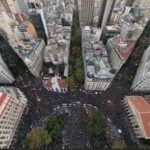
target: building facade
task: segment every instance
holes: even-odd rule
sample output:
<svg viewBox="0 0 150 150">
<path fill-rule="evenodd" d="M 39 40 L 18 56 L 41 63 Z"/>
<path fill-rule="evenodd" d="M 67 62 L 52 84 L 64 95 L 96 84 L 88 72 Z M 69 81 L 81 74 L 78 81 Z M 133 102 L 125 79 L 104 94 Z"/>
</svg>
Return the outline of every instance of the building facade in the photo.
<svg viewBox="0 0 150 150">
<path fill-rule="evenodd" d="M 135 45 L 135 42 L 134 41 L 128 42 L 125 40 L 119 35 L 116 36 L 107 40 L 107 42 L 106 46 L 109 51 L 110 59 L 112 67 L 113 68 L 118 71 L 119 71 L 122 66 L 126 61 L 131 53 Z"/>
<path fill-rule="evenodd" d="M 80 23 L 82 26 L 87 25 L 92 25 L 93 23 L 94 11 L 95 5 L 95 1 L 97 0 L 78 0 L 78 5 L 79 13 Z"/>
<path fill-rule="evenodd" d="M 101 15 L 99 19 L 99 26 L 101 30 L 100 37 L 101 40 L 101 37 L 104 31 L 108 21 L 111 11 L 114 0 L 105 0 L 107 1 L 104 0 L 103 4 L 104 2 L 104 7 L 102 4 L 101 9 L 102 10 L 103 10 L 101 13 Z"/>
<path fill-rule="evenodd" d="M 3 84 L 9 83 L 13 83 L 15 80 L 12 74 L 3 60 L 0 54 L 0 83 L 5 83 Z"/>
<path fill-rule="evenodd" d="M 8 88 L 4 87 L 0 87 L 0 148 L 3 149 L 8 149 L 10 146 L 14 138 L 14 136 L 20 121 L 25 108 L 26 108 L 27 104 L 27 100 L 23 93 L 19 90 L 20 89 L 10 87 Z"/>
<path fill-rule="evenodd" d="M 150 67 L 149 69 L 150 65 L 150 59 L 149 61 L 150 55 L 150 45 L 145 51 L 142 58 L 138 68 L 132 84 L 131 89 L 134 91 L 150 91 Z"/>
<path fill-rule="evenodd" d="M 149 96 L 141 97 L 143 96 L 125 96 L 123 103 L 127 116 L 131 126 L 133 129 L 136 137 L 142 139 L 150 139 L 150 130 L 149 126 L 150 118 L 150 106 L 149 102 L 150 98 Z"/>
</svg>

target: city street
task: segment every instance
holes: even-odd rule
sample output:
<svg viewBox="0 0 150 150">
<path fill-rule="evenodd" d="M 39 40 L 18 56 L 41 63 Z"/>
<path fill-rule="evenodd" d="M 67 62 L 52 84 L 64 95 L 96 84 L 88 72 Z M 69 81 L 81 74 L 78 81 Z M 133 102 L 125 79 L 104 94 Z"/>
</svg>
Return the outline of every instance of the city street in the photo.
<svg viewBox="0 0 150 150">
<path fill-rule="evenodd" d="M 138 95 L 142 95 L 145 93 L 133 93 L 130 89 L 131 85 L 127 79 L 127 77 L 134 77 L 137 67 L 138 67 L 134 61 L 135 59 L 140 60 L 145 49 L 149 45 L 142 45 L 142 40 L 138 42 L 132 54 L 125 65 L 121 69 L 113 81 L 110 87 L 107 91 L 103 92 L 98 92 L 98 94 L 90 92 L 82 91 L 78 90 L 73 92 L 69 91 L 65 94 L 54 93 L 46 90 L 42 85 L 42 80 L 34 78 L 27 69 L 22 62 L 16 55 L 10 47 L 8 47 L 6 43 L 2 41 L 0 44 L 1 46 L 1 52 L 3 57 L 5 61 L 8 65 L 16 77 L 16 82 L 10 86 L 20 87 L 20 90 L 24 92 L 28 100 L 28 107 L 24 114 L 20 123 L 14 144 L 13 148 L 22 149 L 23 143 L 27 133 L 34 127 L 40 125 L 45 117 L 52 113 L 53 108 L 63 103 L 69 103 L 77 101 L 88 104 L 91 104 L 98 107 L 101 112 L 112 121 L 117 128 L 122 130 L 122 135 L 127 145 L 134 149 L 136 148 L 136 145 L 132 139 L 128 129 L 128 124 L 124 118 L 125 113 L 123 111 L 122 101 L 125 95 L 131 95 L 135 94 Z M 57 147 L 59 143 L 55 143 L 54 148 Z M 146 30 L 150 30 L 150 25 L 149 25 Z"/>
</svg>

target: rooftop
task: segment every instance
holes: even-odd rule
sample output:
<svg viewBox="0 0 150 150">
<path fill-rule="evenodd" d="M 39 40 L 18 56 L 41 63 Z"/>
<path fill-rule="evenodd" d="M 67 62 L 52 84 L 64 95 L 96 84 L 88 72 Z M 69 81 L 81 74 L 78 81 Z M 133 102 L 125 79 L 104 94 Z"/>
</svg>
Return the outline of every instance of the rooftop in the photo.
<svg viewBox="0 0 150 150">
<path fill-rule="evenodd" d="M 143 97 L 139 96 L 131 96 L 129 100 L 131 103 L 136 109 L 139 113 L 145 113 L 150 112 L 150 107 L 149 103 L 146 102 Z"/>
<path fill-rule="evenodd" d="M 116 52 L 119 58 L 124 61 L 125 60 L 126 62 L 126 60 L 131 53 L 134 47 L 136 42 L 134 41 L 127 41 L 122 38 L 121 35 L 117 35 L 112 38 L 108 39 L 109 44 L 110 48 L 110 49 L 114 49 Z"/>
<path fill-rule="evenodd" d="M 49 89 L 49 88 L 53 90 L 54 91 L 58 92 L 62 92 L 62 89 L 66 89 L 67 88 L 67 84 L 65 79 L 63 79 L 60 77 L 48 77 L 50 78 L 46 78 L 44 79 L 43 77 L 43 82 L 45 87 Z"/>
<path fill-rule="evenodd" d="M 18 45 L 18 47 L 17 48 L 20 55 L 25 58 L 30 58 L 31 55 L 35 53 L 37 53 L 35 52 L 39 49 L 38 48 L 42 41 L 42 39 L 38 39 L 34 40 L 26 39 L 27 40 L 22 40 L 22 42 L 23 44 Z"/>
<path fill-rule="evenodd" d="M 65 14 L 65 13 L 69 13 L 69 14 L 73 15 L 73 2 L 72 0 L 62 1 L 56 2 L 55 0 L 48 2 L 50 3 L 50 7 L 47 9 L 46 16 L 47 19 L 46 20 L 48 27 L 49 37 L 48 41 L 48 45 L 47 45 L 45 53 L 45 57 L 50 55 L 47 55 L 48 52 L 52 50 L 53 51 L 54 49 L 57 50 L 57 54 L 60 55 L 60 53 L 68 53 L 69 51 L 70 42 L 71 36 L 71 26 L 63 26 L 62 22 L 62 18 L 64 18 Z M 53 54 L 52 52 L 51 55 Z"/>
<path fill-rule="evenodd" d="M 140 96 L 128 96 L 127 100 L 129 105 L 130 106 L 132 111 L 133 111 L 133 113 L 136 117 L 136 121 L 140 127 L 142 131 L 143 130 L 145 131 L 143 132 L 145 137 L 148 138 L 150 138 L 150 105 L 144 97 Z"/>
<path fill-rule="evenodd" d="M 83 33 L 84 35 L 82 37 L 82 47 L 84 54 L 85 66 L 86 74 L 88 78 L 107 80 L 113 78 L 114 76 L 115 75 L 111 73 L 111 69 L 108 56 L 107 50 L 103 43 L 101 41 L 99 42 L 95 41 L 95 32 L 93 35 L 92 29 L 91 31 L 90 27 L 86 26 L 83 30 L 82 34 Z"/>
</svg>

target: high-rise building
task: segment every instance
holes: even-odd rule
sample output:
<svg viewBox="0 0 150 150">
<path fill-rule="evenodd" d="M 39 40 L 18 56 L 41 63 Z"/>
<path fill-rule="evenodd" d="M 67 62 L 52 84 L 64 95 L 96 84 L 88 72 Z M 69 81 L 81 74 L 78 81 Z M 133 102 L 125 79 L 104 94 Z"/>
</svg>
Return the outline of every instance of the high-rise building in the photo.
<svg viewBox="0 0 150 150">
<path fill-rule="evenodd" d="M 12 142 L 16 131 L 20 121 L 25 108 L 26 108 L 27 104 L 27 100 L 23 93 L 18 89 L 17 88 L 9 87 L 10 88 L 4 87 L 0 87 L 0 148 L 3 149 L 8 149 L 10 146 Z"/>
<path fill-rule="evenodd" d="M 34 26 L 37 32 L 38 37 L 42 39 L 44 39 L 44 40 L 47 45 L 48 32 L 47 28 L 45 15 L 44 8 L 42 2 L 34 0 L 29 0 L 28 5 L 29 3 L 29 14 L 30 20 Z"/>
<path fill-rule="evenodd" d="M 133 13 L 129 13 L 129 14 L 124 16 L 120 21 L 120 34 L 116 35 L 112 38 L 108 39 L 107 42 L 106 47 L 108 48 L 110 56 L 110 60 L 113 68 L 117 70 L 118 72 L 121 67 L 127 60 L 133 49 L 139 37 L 140 37 L 144 30 L 148 20 L 142 15 L 140 14 L 144 14 L 145 10 L 143 9 L 137 8 L 135 9 L 139 11 L 133 11 Z"/>
<path fill-rule="evenodd" d="M 108 19 L 108 23 L 109 25 L 113 25 L 118 24 L 120 19 L 125 15 L 129 13 L 131 9 L 131 5 L 130 7 L 128 6 L 127 5 L 127 0 L 114 0 L 114 1 L 111 12 Z"/>
<path fill-rule="evenodd" d="M 150 105 L 149 100 L 150 102 L 150 97 L 148 96 L 143 97 L 141 96 L 125 96 L 123 103 L 127 116 L 131 126 L 132 127 L 136 137 L 138 138 L 145 139 L 150 139 L 150 130 L 149 126 L 150 120 Z"/>
<path fill-rule="evenodd" d="M 0 83 L 13 83 L 15 80 L 12 74 L 3 60 L 0 54 Z"/>
<path fill-rule="evenodd" d="M 119 70 L 124 63 L 125 63 L 132 51 L 135 45 L 135 41 L 132 41 L 128 42 L 125 40 L 119 35 L 116 36 L 107 40 L 107 42 L 106 46 L 109 51 L 110 59 L 111 64 L 114 69 L 118 71 L 119 71 Z"/>
<path fill-rule="evenodd" d="M 34 76 L 39 77 L 43 62 L 43 56 L 45 45 L 44 41 L 36 38 L 36 32 L 33 25 L 29 22 L 28 21 L 24 21 L 21 23 L 19 25 L 17 21 L 9 17 L 5 12 L 1 12 L 0 15 L 0 27 L 6 34 L 7 39 L 9 43 L 13 49 L 24 62 L 27 67 L 28 67 L 30 71 Z"/>
<path fill-rule="evenodd" d="M 135 91 L 150 91 L 150 58 L 149 60 L 150 56 L 150 45 L 145 51 L 140 63 L 139 67 L 138 68 L 135 76 L 133 81 L 131 89 Z"/>
<path fill-rule="evenodd" d="M 95 0 L 78 0 L 78 4 L 79 12 L 80 23 L 82 26 L 87 25 L 91 25 L 93 24 L 94 10 L 95 4 Z"/>
<path fill-rule="evenodd" d="M 103 0 L 103 4 L 101 6 L 101 14 L 99 20 L 98 24 L 99 22 L 98 26 L 99 26 L 101 30 L 100 37 L 101 39 L 101 36 L 107 24 L 109 16 L 110 16 L 111 10 L 114 0 Z"/>
<path fill-rule="evenodd" d="M 16 51 L 21 58 L 25 63 L 29 69 L 32 74 L 37 77 L 41 76 L 40 75 L 40 72 L 42 68 L 43 65 L 44 55 L 45 44 L 43 40 L 41 39 L 37 39 L 36 36 L 36 32 L 33 26 L 30 22 L 25 22 L 19 25 L 21 26 L 17 27 L 19 28 L 19 32 L 21 37 L 21 41 L 22 43 L 17 46 Z"/>
<path fill-rule="evenodd" d="M 103 31 L 103 30 L 107 23 L 109 16 L 111 12 L 112 7 L 114 0 L 103 0 L 103 2 L 101 6 L 101 10 L 100 13 L 101 11 L 99 18 L 99 25 L 102 31 Z"/>
</svg>

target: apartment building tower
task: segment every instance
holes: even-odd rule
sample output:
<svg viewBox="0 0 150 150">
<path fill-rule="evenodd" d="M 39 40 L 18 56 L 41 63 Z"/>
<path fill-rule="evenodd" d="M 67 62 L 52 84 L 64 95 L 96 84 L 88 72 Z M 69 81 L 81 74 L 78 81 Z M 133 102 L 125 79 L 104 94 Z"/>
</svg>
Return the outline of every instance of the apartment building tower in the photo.
<svg viewBox="0 0 150 150">
<path fill-rule="evenodd" d="M 79 0 L 78 3 L 79 12 L 80 16 L 79 19 L 80 17 L 80 23 L 82 26 L 87 25 L 92 25 L 93 21 L 94 9 L 95 4 L 95 0 Z"/>
<path fill-rule="evenodd" d="M 45 43 L 46 44 L 47 44 L 48 32 L 46 22 L 46 18 L 43 4 L 42 2 L 34 0 L 29 0 L 28 5 L 29 3 L 29 8 L 28 13 L 30 20 L 34 26 L 37 32 L 39 38 L 44 39 Z"/>
<path fill-rule="evenodd" d="M 0 15 L 0 27 L 4 32 L 7 37 L 8 42 L 13 49 L 23 61 L 30 71 L 34 76 L 39 77 L 43 62 L 45 44 L 43 40 L 36 37 L 36 31 L 33 25 L 27 20 L 24 21 L 19 24 L 16 20 L 8 16 L 5 12 L 1 12 Z"/>
<path fill-rule="evenodd" d="M 18 89 L 17 88 L 9 87 L 0 87 L 0 149 L 8 149 L 12 143 L 14 138 L 14 136 L 20 121 L 25 108 L 26 108 L 27 104 L 27 100 L 23 93 Z"/>
</svg>

